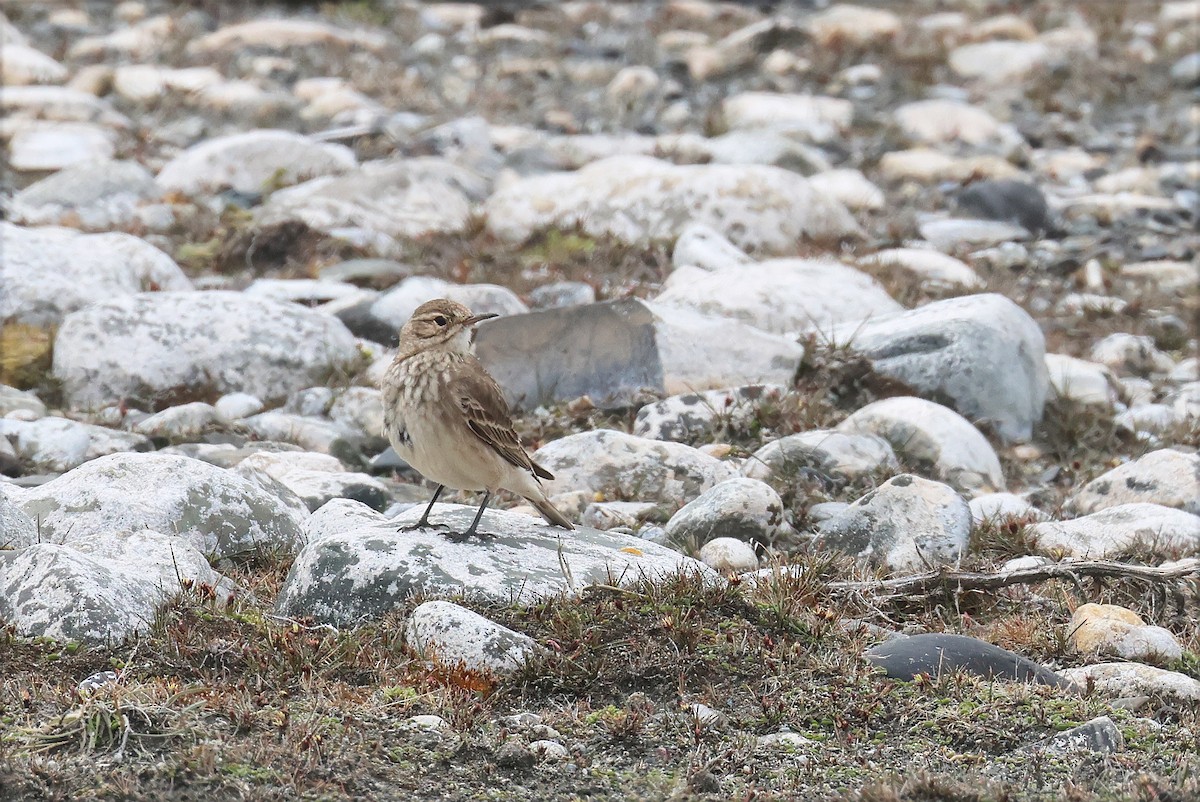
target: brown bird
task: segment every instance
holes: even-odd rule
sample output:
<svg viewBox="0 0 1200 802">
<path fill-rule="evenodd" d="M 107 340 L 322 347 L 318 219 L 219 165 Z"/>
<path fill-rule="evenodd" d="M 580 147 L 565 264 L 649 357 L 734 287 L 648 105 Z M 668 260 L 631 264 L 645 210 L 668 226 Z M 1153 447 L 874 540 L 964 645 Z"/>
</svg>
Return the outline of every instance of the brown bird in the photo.
<svg viewBox="0 0 1200 802">
<path fill-rule="evenodd" d="M 439 486 L 415 529 L 429 525 L 429 514 L 444 488 L 485 492 L 483 501 L 464 539 L 474 535 L 491 495 L 503 488 L 526 498 L 549 522 L 570 530 L 574 526 L 550 503 L 541 486 L 541 479 L 554 479 L 552 474 L 529 457 L 514 430 L 508 406 L 498 384 L 471 352 L 474 325 L 496 314 L 473 315 L 466 306 L 446 299 L 434 299 L 419 306 L 400 332 L 399 350 L 382 383 L 386 435 L 396 452 L 415 469 Z"/>
</svg>

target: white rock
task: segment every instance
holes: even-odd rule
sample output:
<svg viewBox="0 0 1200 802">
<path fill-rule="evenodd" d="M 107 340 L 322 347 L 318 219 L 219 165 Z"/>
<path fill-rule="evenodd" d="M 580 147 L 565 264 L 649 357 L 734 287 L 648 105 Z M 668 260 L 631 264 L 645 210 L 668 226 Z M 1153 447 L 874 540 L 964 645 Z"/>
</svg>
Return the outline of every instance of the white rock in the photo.
<svg viewBox="0 0 1200 802">
<path fill-rule="evenodd" d="M 295 444 L 306 450 L 337 456 L 341 455 L 351 459 L 358 455 L 363 435 L 349 426 L 321 417 L 296 414 L 278 411 L 269 411 L 243 419 L 242 424 L 261 439 Z"/>
<path fill-rule="evenodd" d="M 996 40 L 963 45 L 951 51 L 948 57 L 949 66 L 958 76 L 970 79 L 981 79 L 985 84 L 998 85 L 1021 80 L 1034 73 L 1049 61 L 1052 52 L 1045 43 L 1037 41 Z"/>
<path fill-rule="evenodd" d="M 0 100 L 0 107 L 7 116 L 66 122 L 91 122 L 114 128 L 128 128 L 132 123 L 128 118 L 114 110 L 109 102 L 87 92 L 55 86 L 25 86 L 21 87 L 5 87 Z"/>
<path fill-rule="evenodd" d="M 56 324 L 68 313 L 95 302 L 141 292 L 148 289 L 189 290 L 191 283 L 170 257 L 137 237 L 121 233 L 85 235 L 70 229 L 53 227 L 25 228 L 0 221 L 0 238 L 3 242 L 4 257 L 0 262 L 0 318 L 44 327 Z"/>
<path fill-rule="evenodd" d="M 743 92 L 726 98 L 722 103 L 721 110 L 726 126 L 731 129 L 750 129 L 769 128 L 799 135 L 816 142 L 827 142 L 844 133 L 850 125 L 853 115 L 853 103 L 844 99 L 822 96 L 760 92 Z"/>
<path fill-rule="evenodd" d="M 672 516 L 664 528 L 674 542 L 701 545 L 717 538 L 744 545 L 751 539 L 768 545 L 792 531 L 784 519 L 783 503 L 779 495 L 772 487 L 756 479 L 737 477 L 720 482 L 684 506 Z M 730 561 L 736 561 L 738 555 L 746 552 L 727 542 L 719 550 Z M 714 562 L 701 551 L 700 559 L 716 569 Z M 757 567 L 757 557 L 753 557 L 754 567 Z M 739 572 L 751 568 L 738 568 Z"/>
<path fill-rule="evenodd" d="M 880 175 L 890 180 L 906 180 L 928 183 L 939 181 L 964 181 L 977 178 L 989 178 L 998 179 L 1019 177 L 1022 173 L 1019 169 L 1001 157 L 993 155 L 984 155 L 957 157 L 926 147 L 916 147 L 904 150 L 891 151 L 883 154 L 879 162 Z"/>
<path fill-rule="evenodd" d="M 778 168 L 758 165 L 673 165 L 647 157 L 625 156 L 596 161 L 573 173 L 555 173 L 523 178 L 497 190 L 485 204 L 488 231 L 506 241 L 524 241 L 543 228 L 580 228 L 590 236 L 612 236 L 631 245 L 675 240 L 687 224 L 699 221 L 723 233 L 740 247 L 776 253 L 793 252 L 797 240 L 837 238 L 857 234 L 858 226 L 843 206 L 813 189 L 802 176 Z"/>
<path fill-rule="evenodd" d="M 1158 664 L 1169 663 L 1182 658 L 1183 650 L 1177 638 L 1167 629 L 1157 626 L 1149 626 L 1132 610 L 1115 605 L 1089 603 L 1081 605 L 1076 609 L 1068 625 L 1068 635 L 1073 647 L 1079 652 L 1115 655 L 1124 659 Z"/>
<path fill-rule="evenodd" d="M 851 210 L 879 210 L 884 208 L 886 201 L 883 191 L 867 179 L 858 169 L 838 169 L 821 172 L 809 177 L 809 184 L 819 192 L 835 199 Z"/>
<path fill-rule="evenodd" d="M 417 238 L 430 234 L 459 232 L 465 228 L 475 210 L 473 203 L 487 195 L 487 182 L 478 174 L 442 159 L 432 158 L 416 158 L 396 161 L 369 162 L 358 167 L 324 171 L 332 173 L 274 193 L 256 214 L 256 220 L 261 226 L 297 219 L 317 230 L 353 241 L 353 234 L 360 232 L 368 242 L 380 237 L 401 240 Z"/>
<path fill-rule="evenodd" d="M 745 461 L 741 469 L 744 476 L 765 480 L 773 476 L 785 478 L 805 469 L 815 469 L 840 482 L 846 482 L 877 472 L 885 471 L 894 472 L 899 468 L 891 445 L 883 438 L 870 434 L 855 434 L 834 430 L 813 430 L 783 437 L 766 444 Z"/>
<path fill-rule="evenodd" d="M 944 399 L 969 420 L 989 422 L 1007 440 L 1028 438 L 1036 421 L 1040 420 L 1049 384 L 1044 358 L 1044 339 L 1040 327 L 1025 311 L 1004 296 L 988 293 L 929 303 L 917 309 L 870 320 L 860 325 L 847 324 L 821 334 L 836 344 L 845 344 L 870 359 L 876 372 L 896 378 L 921 393 Z"/>
<path fill-rule="evenodd" d="M 1151 434 L 1160 434 L 1169 430 L 1181 422 L 1182 418 L 1169 404 L 1138 404 L 1120 413 L 1114 417 L 1114 423 L 1122 429 L 1134 433 L 1139 436 Z"/>
<path fill-rule="evenodd" d="M 985 247 L 1029 238 L 1030 233 L 1022 227 L 1012 223 L 1001 221 L 936 217 L 924 220 L 919 224 L 918 229 L 921 236 L 935 247 L 944 251 L 951 251 L 964 247 Z"/>
<path fill-rule="evenodd" d="M 359 501 L 377 510 L 385 509 L 390 498 L 387 487 L 379 480 L 366 474 L 347 471 L 336 457 L 317 452 L 258 452 L 243 459 L 233 471 L 250 479 L 253 471 L 261 471 L 277 481 L 304 501 L 310 511 L 314 511 L 334 498 L 347 498 Z"/>
<path fill-rule="evenodd" d="M 255 396 L 246 393 L 236 392 L 224 395 L 216 401 L 214 406 L 219 420 L 227 422 L 248 417 L 262 411 L 264 407 L 263 402 Z"/>
<path fill-rule="evenodd" d="M 1120 267 L 1120 274 L 1126 277 L 1150 282 L 1161 288 L 1169 290 L 1183 290 L 1194 288 L 1197 282 L 1195 265 L 1186 261 L 1157 260 L 1125 264 Z"/>
<path fill-rule="evenodd" d="M 278 130 L 257 130 L 210 139 L 193 146 L 167 163 L 158 174 L 157 181 L 164 190 L 186 194 L 200 194 L 230 188 L 247 193 L 260 193 L 275 186 L 293 184 L 303 179 L 346 172 L 354 167 L 356 162 L 353 152 L 344 146 L 321 143 L 293 132 Z"/>
<path fill-rule="evenodd" d="M 672 266 L 677 269 L 684 266 L 691 266 L 711 271 L 752 264 L 752 259 L 717 230 L 702 223 L 691 223 L 684 228 L 676 241 L 672 254 Z"/>
<path fill-rule="evenodd" d="M 385 438 L 382 395 L 381 391 L 373 387 L 350 387 L 337 396 L 328 412 L 331 419 L 371 436 L 379 438 Z"/>
<path fill-rule="evenodd" d="M 1008 492 L 999 492 L 980 495 L 970 501 L 969 506 L 974 524 L 978 525 L 984 521 L 1011 518 L 1026 520 L 1044 520 L 1048 517 L 1038 510 L 1022 497 Z"/>
<path fill-rule="evenodd" d="M 33 419 L 45 416 L 47 412 L 46 406 L 33 391 L 23 391 L 0 383 L 0 417 L 4 417 L 15 410 L 24 410 L 33 413 Z"/>
<path fill-rule="evenodd" d="M 872 403 L 858 410 L 837 426 L 837 430 L 849 433 L 877 435 L 887 441 L 898 455 L 908 463 L 921 466 L 932 475 L 971 495 L 1004 489 L 1004 481 L 999 460 L 994 450 L 984 437 L 967 420 L 950 409 L 930 401 L 913 397 L 893 397 Z"/>
<path fill-rule="evenodd" d="M 397 532 L 397 527 L 416 523 L 423 509 L 414 508 L 389 521 L 355 501 L 333 500 L 311 516 L 306 531 L 308 546 L 299 554 L 278 597 L 277 610 L 285 616 L 308 615 L 339 626 L 378 617 L 401 607 L 409 594 L 439 595 L 465 593 L 495 601 L 525 603 L 566 593 L 576 596 L 592 583 L 631 583 L 642 577 L 659 577 L 692 570 L 716 582 L 717 577 L 706 566 L 669 549 L 632 536 L 580 528 L 567 534 L 527 515 L 488 509 L 480 523 L 481 538 L 461 542 L 448 538 L 443 530 L 434 528 Z M 477 513 L 473 506 L 437 504 L 431 514 L 432 522 L 462 533 Z"/>
<path fill-rule="evenodd" d="M 1067 503 L 1079 514 L 1087 514 L 1119 505 L 1143 502 L 1178 508 L 1200 516 L 1200 455 L 1167 448 L 1156 450 L 1107 472 L 1088 483 L 1074 493 Z"/>
<path fill-rule="evenodd" d="M 308 306 L 313 306 L 333 300 L 361 297 L 362 289 L 350 283 L 318 279 L 256 279 L 242 292 L 249 296 L 263 298 L 279 301 L 298 302 Z"/>
<path fill-rule="evenodd" d="M 146 632 L 153 624 L 159 607 L 180 592 L 182 583 L 207 584 L 228 595 L 233 584 L 210 568 L 202 553 L 184 540 L 148 529 L 129 532 L 95 533 L 74 538 L 70 547 L 45 541 L 11 552 L 0 552 L 0 615 L 26 637 L 44 637 L 101 645 L 125 639 L 139 631 Z"/>
<path fill-rule="evenodd" d="M 826 330 L 837 323 L 857 323 L 872 317 L 903 311 L 903 307 L 889 296 L 882 286 L 868 275 L 846 265 L 830 260 L 774 259 L 748 267 L 734 267 L 712 272 L 686 266 L 675 269 L 667 278 L 655 303 L 689 309 L 706 314 L 733 318 L 766 331 L 784 333 L 810 329 Z"/>
<path fill-rule="evenodd" d="M 1080 317 L 1092 315 L 1119 315 L 1127 308 L 1128 302 L 1121 298 L 1097 293 L 1069 293 L 1061 298 L 1055 306 L 1055 313 L 1062 315 L 1072 315 Z"/>
<path fill-rule="evenodd" d="M 194 440 L 217 421 L 217 411 L 212 405 L 201 402 L 194 402 L 168 408 L 141 421 L 134 426 L 134 432 L 152 438 L 162 438 L 170 440 Z"/>
<path fill-rule="evenodd" d="M 54 171 L 75 165 L 112 159 L 116 150 L 114 136 L 109 129 L 89 123 L 62 122 L 41 124 L 19 130 L 10 138 L 8 150 L 8 166 L 14 171 Z"/>
<path fill-rule="evenodd" d="M 943 99 L 929 99 L 908 103 L 896 109 L 894 115 L 896 122 L 905 134 L 920 143 L 939 144 L 956 142 L 973 146 L 993 145 L 1007 150 L 1024 142 L 1019 133 L 1010 125 L 1000 123 L 984 109 L 959 101 Z"/>
<path fill-rule="evenodd" d="M 67 70 L 54 59 L 27 45 L 16 43 L 10 43 L 0 47 L 0 82 L 5 86 L 12 86 L 34 84 L 58 84 L 67 78 Z"/>
<path fill-rule="evenodd" d="M 756 740 L 756 748 L 764 750 L 781 751 L 794 751 L 814 742 L 812 740 L 794 732 L 779 732 L 760 736 Z"/>
<path fill-rule="evenodd" d="M 1061 354 L 1045 354 L 1045 360 L 1051 387 L 1059 397 L 1082 404 L 1097 405 L 1111 409 L 1119 397 L 1117 380 L 1109 368 L 1104 365 Z"/>
<path fill-rule="evenodd" d="M 14 491 L 6 491 L 4 485 L 0 483 L 0 550 L 14 549 L 36 543 L 38 535 L 36 522 L 22 511 L 16 502 L 16 492 L 11 500 L 7 494 Z"/>
<path fill-rule="evenodd" d="M 590 503 L 585 509 L 580 522 L 585 526 L 603 531 L 623 527 L 633 530 L 637 528 L 649 517 L 659 512 L 659 505 L 651 502 L 633 502 L 614 501 Z"/>
<path fill-rule="evenodd" d="M 895 37 L 902 28 L 901 18 L 891 11 L 854 5 L 846 3 L 838 3 L 810 17 L 807 22 L 808 31 L 823 45 L 865 45 Z"/>
<path fill-rule="evenodd" d="M 446 669 L 486 676 L 505 676 L 519 669 L 537 647 L 532 639 L 493 622 L 481 615 L 448 601 L 430 601 L 415 607 L 405 626 L 405 642 L 419 657 Z"/>
<path fill-rule="evenodd" d="M 139 434 L 124 432 L 53 416 L 47 416 L 28 422 L 8 418 L 0 419 L 0 436 L 9 438 L 18 456 L 39 470 L 60 473 L 68 471 L 90 460 L 118 452 L 150 449 L 149 441 Z"/>
<path fill-rule="evenodd" d="M 902 474 L 889 480 L 853 503 L 844 511 L 821 523 L 818 539 L 825 546 L 852 554 L 864 562 L 898 573 L 923 571 L 946 565 L 955 565 L 966 551 L 971 527 L 971 514 L 966 501 L 949 486 L 908 474 Z"/>
<path fill-rule="evenodd" d="M 1153 373 L 1164 373 L 1170 371 L 1174 364 L 1170 358 L 1156 348 L 1152 337 L 1120 333 L 1115 333 L 1105 337 L 1094 345 L 1091 351 L 1092 359 L 1120 372 L 1144 376 Z"/>
<path fill-rule="evenodd" d="M 734 475 L 733 467 L 685 445 L 641 438 L 618 431 L 601 429 L 569 435 L 545 445 L 535 453 L 534 459 L 555 475 L 555 479 L 546 483 L 546 492 L 551 495 L 579 489 L 602 493 L 610 499 L 652 501 L 682 504 Z"/>
<path fill-rule="evenodd" d="M 151 174 L 138 163 L 130 161 L 101 161 L 70 166 L 23 189 L 14 196 L 9 208 L 11 221 L 26 225 L 68 224 L 72 228 L 105 231 L 126 225 L 135 220 L 138 208 L 149 201 L 158 199 L 161 193 Z"/>
<path fill-rule="evenodd" d="M 1186 420 L 1200 419 L 1200 382 L 1191 382 L 1181 386 L 1177 392 L 1170 397 L 1172 408 L 1180 417 Z"/>
<path fill-rule="evenodd" d="M 866 264 L 890 267 L 907 272 L 920 279 L 925 286 L 936 288 L 945 288 L 975 290 L 984 287 L 984 282 L 972 268 L 960 260 L 932 249 L 924 248 L 898 248 L 881 251 L 860 260 Z"/>
<path fill-rule="evenodd" d="M 151 64 L 118 65 L 113 74 L 113 89 L 122 98 L 135 103 L 142 103 L 158 99 L 172 91 L 184 94 L 198 92 L 224 82 L 220 72 L 210 67 L 169 68 Z"/>
<path fill-rule="evenodd" d="M 364 30 L 347 31 L 316 20 L 278 18 L 280 19 L 260 19 L 226 26 L 193 41 L 188 46 L 188 51 L 197 54 L 206 54 L 226 50 L 244 50 L 253 48 L 273 50 L 333 45 L 351 48 L 364 48 L 368 50 L 380 50 L 388 44 L 389 38 L 380 33 Z"/>
<path fill-rule="evenodd" d="M 165 393 L 194 393 L 203 397 L 237 391 L 250 393 L 265 400 L 280 399 L 294 390 L 322 383 L 331 375 L 352 371 L 360 358 L 355 339 L 338 319 L 297 306 L 250 298 L 238 293 L 217 291 L 186 293 L 169 292 L 134 295 L 95 304 L 68 316 L 59 330 L 54 351 L 53 374 L 62 381 L 65 398 L 76 408 L 96 408 L 128 398 L 151 397 Z"/>
<path fill-rule="evenodd" d="M 1200 545 L 1200 517 L 1181 510 L 1150 503 L 1134 503 L 1110 507 L 1080 518 L 1071 520 L 1036 523 L 1029 527 L 1028 534 L 1036 539 L 1041 549 L 1049 551 L 1057 550 L 1066 555 L 1091 559 L 1103 559 L 1141 543 L 1166 551 L 1193 549 Z"/>
<path fill-rule="evenodd" d="M 1140 663 L 1101 663 L 1074 668 L 1061 669 L 1058 673 L 1077 687 L 1083 689 L 1092 689 L 1108 698 L 1117 698 L 1146 695 L 1187 703 L 1200 702 L 1200 681 L 1185 674 L 1144 665 Z"/>
<path fill-rule="evenodd" d="M 1194 382 L 1200 379 L 1200 357 L 1191 357 L 1181 361 L 1170 370 L 1167 377 L 1170 381 L 1179 383 Z"/>
<path fill-rule="evenodd" d="M 82 37 L 69 48 L 68 55 L 71 59 L 86 60 L 102 58 L 110 60 L 152 60 L 161 53 L 164 46 L 175 30 L 175 24 L 170 16 L 160 15 L 139 22 L 128 27 L 121 27 L 105 35 Z"/>
<path fill-rule="evenodd" d="M 231 556 L 260 547 L 286 549 L 296 546 L 305 513 L 302 504 L 281 487 L 273 494 L 231 472 L 197 460 L 172 455 L 119 453 L 93 460 L 48 483 L 26 491 L 17 502 L 29 517 L 40 521 L 43 542 L 73 544 L 76 540 L 94 535 L 147 529 L 175 534 L 203 554 Z"/>
<path fill-rule="evenodd" d="M 715 570 L 725 574 L 737 574 L 757 569 L 759 562 L 753 548 L 747 542 L 731 537 L 717 537 L 705 543 L 700 549 L 698 557 L 704 563 Z"/>
</svg>

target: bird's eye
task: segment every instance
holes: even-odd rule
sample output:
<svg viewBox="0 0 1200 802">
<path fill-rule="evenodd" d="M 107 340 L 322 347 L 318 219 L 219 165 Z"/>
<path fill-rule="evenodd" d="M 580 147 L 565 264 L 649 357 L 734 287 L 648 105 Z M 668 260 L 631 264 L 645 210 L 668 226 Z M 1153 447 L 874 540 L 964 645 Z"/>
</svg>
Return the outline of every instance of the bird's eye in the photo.
<svg viewBox="0 0 1200 802">
<path fill-rule="evenodd" d="M 447 325 L 448 321 L 445 316 L 439 315 L 434 318 L 434 321 L 438 326 L 443 327 Z"/>
</svg>

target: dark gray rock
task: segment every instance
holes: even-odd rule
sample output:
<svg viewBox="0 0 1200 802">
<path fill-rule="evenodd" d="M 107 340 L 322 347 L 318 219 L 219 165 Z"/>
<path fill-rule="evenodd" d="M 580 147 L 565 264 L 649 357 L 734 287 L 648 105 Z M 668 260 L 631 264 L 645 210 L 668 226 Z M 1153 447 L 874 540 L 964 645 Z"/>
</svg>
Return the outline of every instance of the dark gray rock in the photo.
<svg viewBox="0 0 1200 802">
<path fill-rule="evenodd" d="M 1045 196 L 1038 187 L 1022 181 L 1007 179 L 988 179 L 968 185 L 957 196 L 958 211 L 987 219 L 1015 223 L 1034 233 L 1052 231 L 1054 225 Z"/>
<path fill-rule="evenodd" d="M 1028 748 L 1033 750 L 1057 753 L 1088 752 L 1104 754 L 1111 754 L 1124 750 L 1124 738 L 1120 730 L 1108 716 L 1100 716 L 1085 723 L 1055 735 Z"/>
<path fill-rule="evenodd" d="M 1067 682 L 1050 669 L 1017 654 L 976 638 L 948 633 L 928 633 L 890 640 L 872 647 L 864 655 L 869 661 L 885 669 L 888 677 L 909 682 L 919 674 L 926 674 L 936 678 L 947 672 L 964 671 L 984 678 L 1036 683 L 1065 688 Z"/>
</svg>

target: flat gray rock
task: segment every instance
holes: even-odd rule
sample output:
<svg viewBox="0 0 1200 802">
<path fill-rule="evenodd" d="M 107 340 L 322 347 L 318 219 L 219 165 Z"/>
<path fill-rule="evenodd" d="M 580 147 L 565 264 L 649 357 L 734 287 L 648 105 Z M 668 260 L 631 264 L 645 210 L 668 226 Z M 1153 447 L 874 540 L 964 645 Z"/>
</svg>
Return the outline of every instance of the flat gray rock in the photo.
<svg viewBox="0 0 1200 802">
<path fill-rule="evenodd" d="M 957 563 L 967 548 L 972 521 L 968 503 L 949 486 L 908 474 L 894 477 L 851 504 L 844 510 L 821 523 L 817 540 L 826 547 L 854 555 L 863 562 L 896 573 L 914 573 Z"/>
<path fill-rule="evenodd" d="M 1140 544 L 1167 552 L 1196 549 L 1200 544 L 1200 517 L 1179 509 L 1148 503 L 1130 503 L 1106 508 L 1076 519 L 1035 523 L 1028 528 L 1027 534 L 1037 539 L 1040 549 L 1061 552 L 1066 555 L 1091 559 L 1103 559 Z"/>
<path fill-rule="evenodd" d="M 248 194 L 258 194 L 277 186 L 293 184 L 300 180 L 345 172 L 355 167 L 356 158 L 350 149 L 340 145 L 321 143 L 291 131 L 275 130 L 255 130 L 209 139 L 192 146 L 163 166 L 157 177 L 157 182 L 165 191 L 193 194 L 231 189 Z"/>
<path fill-rule="evenodd" d="M 45 327 L 56 325 L 68 314 L 96 302 L 151 290 L 190 290 L 191 282 L 168 255 L 137 237 L 122 233 L 83 234 L 73 229 L 54 227 L 27 228 L 0 221 L 0 238 L 4 251 L 0 264 L 0 319 Z"/>
<path fill-rule="evenodd" d="M 666 395 L 758 383 L 789 384 L 804 355 L 803 346 L 785 337 L 769 334 L 739 322 L 631 299 L 541 311 L 487 321 L 478 328 L 476 354 L 505 390 L 510 403 L 521 410 L 570 400 L 586 394 L 600 408 L 624 408 L 648 392 Z"/>
<path fill-rule="evenodd" d="M 875 370 L 905 383 L 921 395 L 943 402 L 971 421 L 991 424 L 1005 440 L 1027 439 L 1041 417 L 1049 385 L 1044 356 L 1044 338 L 1037 322 L 1012 301 L 998 294 L 980 294 L 930 303 L 910 311 L 877 318 L 859 325 L 834 328 L 830 341 L 847 344 L 870 359 Z"/>
<path fill-rule="evenodd" d="M 334 625 L 351 625 L 379 617 L 400 607 L 409 595 L 463 595 L 499 601 L 528 601 L 564 593 L 574 595 L 593 583 L 626 583 L 643 576 L 662 576 L 686 569 L 711 574 L 705 566 L 672 550 L 629 536 L 582 528 L 567 532 L 528 516 L 496 510 L 486 511 L 479 528 L 484 535 L 461 543 L 449 538 L 442 527 L 398 532 L 399 527 L 416 523 L 423 508 L 414 508 L 389 521 L 357 502 L 334 500 L 313 514 L 306 528 L 308 545 L 299 553 L 275 605 L 280 615 L 309 616 Z M 437 504 L 431 515 L 432 524 L 464 532 L 476 513 L 472 506 Z"/>
<path fill-rule="evenodd" d="M 174 534 L 203 554 L 225 557 L 261 548 L 286 551 L 294 549 L 300 538 L 300 525 L 308 513 L 302 502 L 276 482 L 269 490 L 236 474 L 201 461 L 180 456 L 124 453 L 98 458 L 39 487 L 24 491 L 17 502 L 26 515 L 40 522 L 42 541 L 71 545 L 77 540 L 99 533 L 136 531 L 145 529 Z"/>
<path fill-rule="evenodd" d="M 138 294 L 98 303 L 69 315 L 60 329 L 55 342 L 53 374 L 62 381 L 64 396 L 73 408 L 93 409 L 131 399 L 153 401 L 165 398 L 213 401 L 228 392 L 247 392 L 265 400 L 280 400 L 295 390 L 324 383 L 331 375 L 351 372 L 362 358 L 353 335 L 335 318 L 297 305 L 247 297 L 241 293 L 217 291 L 184 293 L 170 292 Z"/>
<path fill-rule="evenodd" d="M 877 471 L 899 471 L 899 465 L 892 447 L 887 440 L 874 434 L 846 432 L 835 430 L 814 430 L 785 436 L 766 444 L 744 461 L 741 471 L 746 476 L 764 480 L 774 476 L 789 476 L 805 471 L 817 471 L 825 478 L 842 484 Z"/>
</svg>

